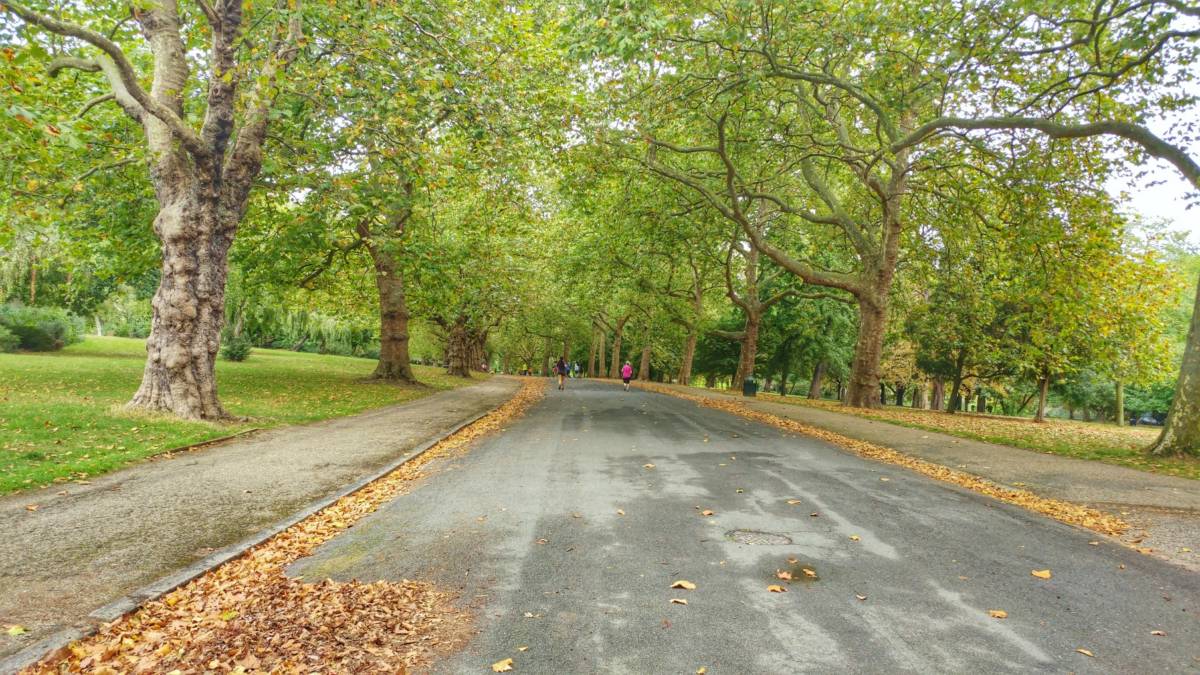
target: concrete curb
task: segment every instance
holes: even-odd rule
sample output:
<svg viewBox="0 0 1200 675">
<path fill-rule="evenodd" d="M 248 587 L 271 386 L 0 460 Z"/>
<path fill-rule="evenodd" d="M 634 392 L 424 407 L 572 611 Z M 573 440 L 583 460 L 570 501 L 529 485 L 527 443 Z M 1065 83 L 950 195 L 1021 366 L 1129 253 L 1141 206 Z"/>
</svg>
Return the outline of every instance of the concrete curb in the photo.
<svg viewBox="0 0 1200 675">
<path fill-rule="evenodd" d="M 93 623 L 64 629 L 7 657 L 0 661 L 0 675 L 14 674 L 36 663 L 53 652 L 77 640 L 95 634 L 103 623 L 111 622 L 166 594 L 188 582 L 242 555 L 247 551 L 341 499 L 361 489 L 422 455 L 438 443 L 469 426 L 511 400 L 511 396 L 492 408 L 472 416 L 415 448 L 407 454 L 330 495 L 310 504 L 301 510 L 239 542 L 216 551 L 183 569 L 162 578 L 95 610 L 88 615 Z"/>
</svg>

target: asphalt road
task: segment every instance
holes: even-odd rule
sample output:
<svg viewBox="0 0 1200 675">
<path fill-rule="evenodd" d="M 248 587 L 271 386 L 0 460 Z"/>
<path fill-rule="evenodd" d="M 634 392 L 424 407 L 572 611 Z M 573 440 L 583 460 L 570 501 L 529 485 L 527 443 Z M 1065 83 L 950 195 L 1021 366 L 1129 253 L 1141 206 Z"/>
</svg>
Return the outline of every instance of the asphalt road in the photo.
<svg viewBox="0 0 1200 675">
<path fill-rule="evenodd" d="M 436 665 L 440 673 L 490 673 L 490 664 L 511 656 L 516 673 L 720 673 L 869 672 L 1200 672 L 1200 576 L 1094 535 L 893 466 L 866 461 L 827 445 L 677 399 L 601 383 L 571 382 L 566 393 L 550 389 L 545 400 L 504 432 L 483 442 L 292 569 L 310 579 L 427 579 L 457 590 L 475 614 L 479 633 L 465 649 Z M 738 543 L 732 533 L 738 530 L 769 534 L 791 543 Z M 696 583 L 695 591 L 669 588 L 679 578 Z M 798 581 L 778 581 L 776 570 L 791 571 Z M 1034 570 L 1051 569 L 1049 581 L 1031 576 Z M 785 593 L 769 593 L 771 583 L 788 587 Z M 1004 610 L 1008 618 L 992 618 L 989 610 Z"/>
</svg>

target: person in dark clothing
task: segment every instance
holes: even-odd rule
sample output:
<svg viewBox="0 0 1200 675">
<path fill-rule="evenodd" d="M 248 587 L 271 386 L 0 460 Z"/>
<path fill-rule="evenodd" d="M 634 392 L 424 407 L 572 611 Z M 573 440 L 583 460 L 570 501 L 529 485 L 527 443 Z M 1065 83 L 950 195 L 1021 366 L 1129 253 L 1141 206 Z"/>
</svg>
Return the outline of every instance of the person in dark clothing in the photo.
<svg viewBox="0 0 1200 675">
<path fill-rule="evenodd" d="M 568 366 L 563 357 L 560 357 L 554 367 L 554 371 L 558 376 L 558 390 L 565 390 L 565 381 L 568 374 Z"/>
</svg>

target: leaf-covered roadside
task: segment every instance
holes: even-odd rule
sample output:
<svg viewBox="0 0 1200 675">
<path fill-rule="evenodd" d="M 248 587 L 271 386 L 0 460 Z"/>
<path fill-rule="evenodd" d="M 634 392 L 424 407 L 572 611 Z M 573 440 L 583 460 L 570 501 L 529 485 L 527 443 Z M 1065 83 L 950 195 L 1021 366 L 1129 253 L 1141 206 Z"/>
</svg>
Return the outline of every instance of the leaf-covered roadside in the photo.
<svg viewBox="0 0 1200 675">
<path fill-rule="evenodd" d="M 1051 419 L 1039 423 L 1023 418 L 1003 418 L 994 416 L 887 407 L 875 409 L 852 408 L 833 401 L 780 396 L 772 394 L 758 394 L 762 398 L 776 402 L 813 407 L 971 439 L 1007 445 L 1036 451 L 1104 462 L 1151 472 L 1200 480 L 1200 461 L 1188 458 L 1148 456 L 1144 451 L 1158 436 L 1159 428 L 1119 426 L 1115 425 Z"/>
<path fill-rule="evenodd" d="M 818 438 L 867 458 L 901 466 L 931 478 L 955 484 L 965 488 L 1042 514 L 1066 523 L 1083 527 L 1101 533 L 1114 536 L 1122 534 L 1129 529 L 1129 525 L 1121 519 L 1091 508 L 1059 500 L 1042 497 L 1028 491 L 1004 487 L 980 477 L 909 456 L 892 449 L 855 439 L 788 419 L 751 409 L 740 402 L 728 399 L 717 399 L 685 393 L 672 388 L 651 383 L 640 383 L 642 388 L 692 401 L 701 406 L 719 409 L 782 429 Z M 1148 553 L 1148 549 L 1138 549 Z"/>
<path fill-rule="evenodd" d="M 71 644 L 24 672 L 28 673 L 125 672 L 135 673 L 198 672 L 307 672 L 315 666 L 334 672 L 403 672 L 427 663 L 434 656 L 464 643 L 471 617 L 454 606 L 452 595 L 421 581 L 360 583 L 325 580 L 315 584 L 285 575 L 286 567 L 357 522 L 425 476 L 422 469 L 432 461 L 465 452 L 471 442 L 506 425 L 542 397 L 545 382 L 532 379 L 506 404 L 436 445 L 402 467 L 280 533 L 247 553 L 104 627 L 97 634 Z"/>
</svg>

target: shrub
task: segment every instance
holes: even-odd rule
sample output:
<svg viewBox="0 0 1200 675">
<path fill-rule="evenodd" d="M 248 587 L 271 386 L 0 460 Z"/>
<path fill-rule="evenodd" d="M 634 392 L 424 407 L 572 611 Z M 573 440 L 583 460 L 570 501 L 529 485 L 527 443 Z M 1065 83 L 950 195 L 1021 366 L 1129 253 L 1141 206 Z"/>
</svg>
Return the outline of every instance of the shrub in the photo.
<svg viewBox="0 0 1200 675">
<path fill-rule="evenodd" d="M 243 336 L 231 337 L 223 341 L 221 353 L 226 360 L 238 362 L 243 361 L 250 355 L 252 348 L 252 344 L 250 340 Z"/>
<path fill-rule="evenodd" d="M 11 352 L 16 350 L 20 345 L 20 338 L 13 333 L 6 327 L 0 325 L 0 352 Z"/>
<path fill-rule="evenodd" d="M 62 308 L 40 307 L 29 307 L 13 304 L 0 306 L 0 324 L 19 339 L 19 348 L 34 351 L 53 351 L 82 340 L 84 328 L 82 319 Z"/>
<path fill-rule="evenodd" d="M 149 298 L 139 298 L 135 290 L 127 286 L 123 286 L 107 298 L 96 311 L 106 334 L 122 337 L 144 338 L 148 336 L 151 328 L 152 314 L 151 302 Z"/>
</svg>

